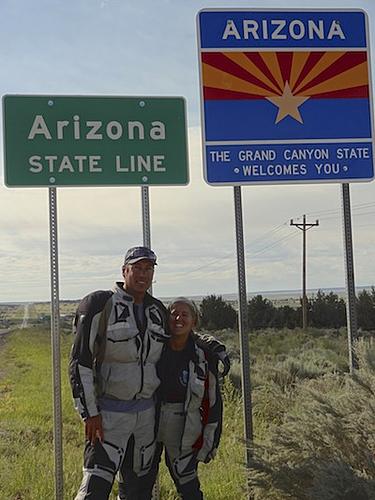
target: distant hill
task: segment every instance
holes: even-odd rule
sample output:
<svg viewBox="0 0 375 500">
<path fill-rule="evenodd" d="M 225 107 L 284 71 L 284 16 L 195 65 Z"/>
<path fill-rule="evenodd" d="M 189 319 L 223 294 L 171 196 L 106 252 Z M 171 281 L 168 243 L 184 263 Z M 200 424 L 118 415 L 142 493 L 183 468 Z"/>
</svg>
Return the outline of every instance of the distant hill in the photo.
<svg viewBox="0 0 375 500">
<path fill-rule="evenodd" d="M 303 292 L 299 289 L 288 289 L 284 290 L 265 290 L 247 293 L 248 300 L 257 295 L 261 295 L 264 297 L 276 302 L 288 299 L 299 299 Z M 229 302 L 236 302 L 238 298 L 238 293 L 235 292 L 231 293 L 208 292 L 203 295 L 185 295 L 189 298 L 199 303 L 200 302 L 209 295 L 220 295 L 225 300 Z M 346 287 L 328 287 L 326 288 L 312 288 L 307 290 L 307 295 L 310 296 L 314 295 L 320 290 L 326 294 L 332 292 L 340 296 L 346 296 Z M 39 304 L 49 304 L 49 301 L 40 301 L 0 302 L 0 306 L 17 306 L 34 303 Z M 60 299 L 60 303 L 69 304 L 73 305 L 79 302 L 80 298 L 75 299 Z M 366 285 L 364 286 L 356 286 L 356 292 L 357 294 L 363 290 L 370 290 L 375 285 Z M 177 296 L 164 296 L 159 298 L 167 303 L 171 302 Z"/>
</svg>

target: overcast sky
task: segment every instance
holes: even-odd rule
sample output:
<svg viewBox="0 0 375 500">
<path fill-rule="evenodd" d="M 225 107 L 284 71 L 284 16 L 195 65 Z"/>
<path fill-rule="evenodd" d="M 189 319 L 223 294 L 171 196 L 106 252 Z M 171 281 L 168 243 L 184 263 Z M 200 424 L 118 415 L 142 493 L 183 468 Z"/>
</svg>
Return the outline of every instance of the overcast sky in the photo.
<svg viewBox="0 0 375 500">
<path fill-rule="evenodd" d="M 1 29 L 0 34 L 0 94 L 35 94 L 183 96 L 187 99 L 190 174 L 189 187 L 150 187 L 151 225 L 151 241 L 159 262 L 155 276 L 154 294 L 158 296 L 222 294 L 237 292 L 233 187 L 209 187 L 203 180 L 201 152 L 199 85 L 195 16 L 200 9 L 207 7 L 249 7 L 249 1 L 151 0 L 2 0 L 0 4 Z M 298 289 L 301 285 L 302 232 L 288 224 L 306 213 L 308 223 L 319 219 L 319 227 L 308 230 L 308 288 L 345 287 L 340 184 L 320 185 L 248 186 L 242 188 L 248 292 Z M 141 189 L 137 187 L 113 188 L 61 188 L 57 189 L 58 203 L 60 298 L 76 299 L 95 289 L 108 288 L 119 278 L 124 253 L 128 247 L 142 243 Z M 48 188 L 5 188 L 3 180 L 3 161 L 1 150 L 0 169 L 0 302 L 50 300 Z M 356 286 L 375 285 L 375 186 L 373 182 L 351 185 Z M 313 2 L 288 0 L 288 8 L 363 8 L 369 13 L 370 33 L 375 33 L 375 4 L 371 1 L 335 1 Z M 255 8 L 283 8 L 286 2 L 253 0 L 250 5 Z"/>
</svg>

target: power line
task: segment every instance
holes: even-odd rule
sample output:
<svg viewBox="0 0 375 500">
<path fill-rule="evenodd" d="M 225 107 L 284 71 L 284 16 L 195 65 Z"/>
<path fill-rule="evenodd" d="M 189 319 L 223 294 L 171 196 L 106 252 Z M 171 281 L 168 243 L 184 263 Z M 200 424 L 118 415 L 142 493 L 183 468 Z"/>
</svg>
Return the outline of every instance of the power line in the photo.
<svg viewBox="0 0 375 500">
<path fill-rule="evenodd" d="M 306 213 L 307 218 L 308 217 L 314 217 L 323 215 L 328 214 L 336 213 L 341 216 L 341 208 L 336 208 L 338 209 L 323 210 Z M 365 203 L 361 203 L 353 205 L 352 206 L 352 211 L 364 209 L 363 208 L 375 207 L 375 202 L 363 202 Z"/>
<path fill-rule="evenodd" d="M 246 257 L 250 259 L 262 255 L 283 242 L 296 237 L 298 234 L 293 234 L 283 235 L 273 242 L 271 237 L 272 237 L 286 229 L 288 222 L 286 221 L 272 228 L 253 240 L 251 243 L 252 248 L 246 248 Z M 180 277 L 200 271 L 208 267 L 221 262 L 233 256 L 233 251 L 230 251 L 217 258 L 209 260 L 195 268 L 189 270 L 176 273 L 176 277 Z M 322 210 L 308 214 L 309 216 L 321 214 L 320 220 L 328 220 L 338 218 L 341 214 L 340 209 L 333 209 L 329 210 Z M 375 206 L 375 202 L 366 202 L 353 205 L 352 209 L 358 211 Z M 372 215 L 375 211 L 374 212 L 358 213 L 353 215 L 356 217 L 367 215 Z M 263 243 L 262 248 L 255 249 L 253 247 Z M 299 216 L 294 219 L 301 219 L 304 216 Z M 356 226 L 360 228 L 365 226 Z M 211 271 L 212 274 L 217 271 Z M 266 242 L 270 239 L 269 243 Z"/>
<path fill-rule="evenodd" d="M 249 255 L 253 256 L 252 257 L 261 255 L 262 254 L 266 252 L 276 246 L 280 243 L 282 242 L 296 237 L 296 234 L 288 234 L 276 241 Z"/>
<path fill-rule="evenodd" d="M 283 223 L 268 231 L 262 235 L 254 239 L 252 243 L 255 244 L 265 239 L 267 239 L 268 236 L 272 234 L 280 231 L 281 229 L 285 229 L 286 225 L 287 225 L 287 221 Z"/>
</svg>

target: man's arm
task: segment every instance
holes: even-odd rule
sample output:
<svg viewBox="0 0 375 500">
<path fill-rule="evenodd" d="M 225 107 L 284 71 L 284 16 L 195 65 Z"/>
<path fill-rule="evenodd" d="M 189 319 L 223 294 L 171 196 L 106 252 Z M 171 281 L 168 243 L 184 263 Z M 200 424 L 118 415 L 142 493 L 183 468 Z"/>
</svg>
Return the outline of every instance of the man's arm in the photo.
<svg viewBox="0 0 375 500">
<path fill-rule="evenodd" d="M 100 322 L 102 315 L 102 311 L 112 292 L 108 291 L 99 291 L 91 294 L 85 297 L 78 306 L 74 323 L 76 332 L 70 356 L 69 369 L 70 380 L 75 406 L 86 424 L 86 437 L 92 441 L 97 437 L 102 437 L 101 423 L 101 419 L 96 401 L 94 381 L 94 366 L 96 345 L 99 339 L 98 335 Z"/>
<path fill-rule="evenodd" d="M 230 369 L 230 359 L 228 354 L 226 350 L 226 346 L 214 337 L 208 334 L 203 334 L 194 332 L 193 337 L 197 345 L 205 351 L 211 354 L 215 359 L 215 357 L 221 362 L 222 366 L 221 376 L 224 377 L 229 373 Z"/>
</svg>

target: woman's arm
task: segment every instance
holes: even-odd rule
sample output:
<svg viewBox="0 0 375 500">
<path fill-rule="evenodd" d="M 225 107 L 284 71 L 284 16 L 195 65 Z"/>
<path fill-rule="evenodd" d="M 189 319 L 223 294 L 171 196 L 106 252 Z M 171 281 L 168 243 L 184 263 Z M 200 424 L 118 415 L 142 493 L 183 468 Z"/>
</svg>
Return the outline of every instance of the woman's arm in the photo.
<svg viewBox="0 0 375 500">
<path fill-rule="evenodd" d="M 218 378 L 217 359 L 205 351 L 206 358 L 208 363 L 208 371 L 205 383 L 205 394 L 202 403 L 202 417 L 203 429 L 201 446 L 197 455 L 197 460 L 207 463 L 215 456 L 219 443 L 221 435 L 222 427 L 223 405 Z"/>
</svg>

